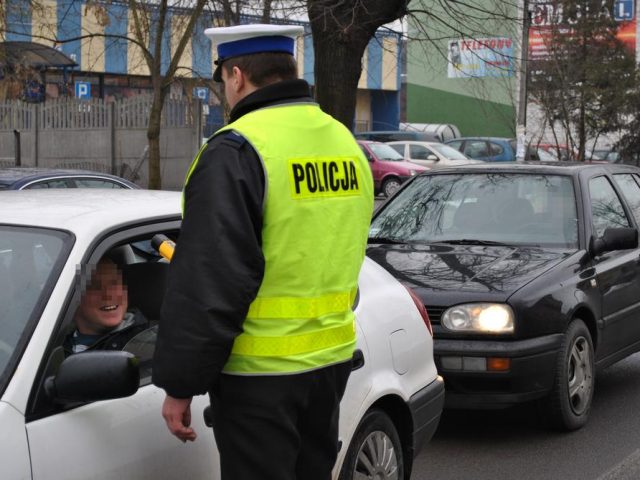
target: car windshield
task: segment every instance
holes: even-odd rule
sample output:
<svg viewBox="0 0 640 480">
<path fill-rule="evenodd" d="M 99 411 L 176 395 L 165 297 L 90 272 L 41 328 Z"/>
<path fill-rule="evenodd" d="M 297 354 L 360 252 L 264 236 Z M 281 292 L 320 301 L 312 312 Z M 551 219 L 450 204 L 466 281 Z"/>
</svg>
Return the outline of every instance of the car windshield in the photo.
<svg viewBox="0 0 640 480">
<path fill-rule="evenodd" d="M 418 177 L 388 202 L 372 222 L 369 235 L 371 243 L 375 243 L 377 238 L 386 243 L 422 243 L 427 244 L 440 242 L 485 244 L 495 242 L 502 244 L 527 244 L 573 248 L 577 247 L 577 223 L 576 204 L 572 180 L 569 176 L 508 173 L 462 173 L 456 174 L 429 175 Z"/>
<path fill-rule="evenodd" d="M 431 144 L 430 147 L 445 157 L 452 160 L 466 160 L 470 159 L 467 156 L 460 152 L 447 145 L 441 144 Z"/>
<path fill-rule="evenodd" d="M 0 225 L 0 391 L 11 373 L 8 368 L 14 353 L 29 332 L 29 326 L 33 325 L 44 306 L 66 257 L 65 241 L 70 236 L 62 232 L 35 228 L 26 228 Z"/>
<path fill-rule="evenodd" d="M 378 160 L 385 161 L 403 161 L 404 159 L 402 155 L 398 153 L 395 149 L 386 144 L 381 144 L 372 143 L 368 146 L 374 154 Z"/>
</svg>

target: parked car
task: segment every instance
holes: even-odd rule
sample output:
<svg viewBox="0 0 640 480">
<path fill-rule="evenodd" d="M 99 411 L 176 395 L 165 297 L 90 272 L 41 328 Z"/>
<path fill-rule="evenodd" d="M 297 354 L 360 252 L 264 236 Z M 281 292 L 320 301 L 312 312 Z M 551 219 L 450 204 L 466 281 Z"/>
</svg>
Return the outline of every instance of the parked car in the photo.
<svg viewBox="0 0 640 480">
<path fill-rule="evenodd" d="M 85 170 L 20 167 L 10 167 L 8 168 L 0 168 L 0 190 L 15 190 L 61 188 L 99 188 L 122 189 L 139 189 L 139 186 L 125 179 L 113 175 Z"/>
<path fill-rule="evenodd" d="M 445 379 L 448 407 L 497 408 L 537 400 L 551 426 L 569 430 L 580 428 L 588 421 L 597 368 L 604 368 L 640 349 L 640 272 L 638 238 L 640 219 L 640 169 L 634 166 L 561 162 L 550 164 L 524 163 L 506 164 L 481 164 L 433 170 L 413 179 L 375 212 L 370 231 L 368 255 L 417 292 L 427 308 L 434 329 L 436 365 Z"/>
<path fill-rule="evenodd" d="M 380 142 L 366 141 L 358 141 L 358 142 L 370 165 L 373 177 L 375 193 L 382 193 L 387 197 L 391 196 L 400 186 L 404 182 L 408 179 L 422 172 L 427 171 L 427 168 L 421 166 L 407 161 L 395 150 L 388 145 Z"/>
<path fill-rule="evenodd" d="M 64 190 L 0 192 L 0 425 L 0 478 L 59 479 L 219 478 L 214 436 L 205 426 L 202 413 L 209 400 L 206 396 L 195 397 L 192 404 L 193 426 L 200 435 L 194 443 L 184 446 L 169 433 L 160 414 L 164 393 L 150 382 L 157 323 L 168 264 L 156 254 L 149 240 L 159 232 L 179 242 L 180 196 L 178 192 L 135 190 L 84 191 Z M 434 366 L 429 319 L 416 296 L 368 258 L 362 267 L 355 310 L 358 341 L 351 375 L 342 404 L 339 433 L 342 446 L 333 477 L 352 480 L 360 477 L 409 478 L 414 455 L 437 427 L 444 399 L 443 383 Z M 73 329 L 73 319 L 89 271 L 106 252 L 120 264 L 128 287 L 129 305 L 140 309 L 152 326 L 131 339 L 122 351 L 91 351 L 64 357 L 63 340 Z"/>
<path fill-rule="evenodd" d="M 439 139 L 435 133 L 422 132 L 416 131 L 393 130 L 389 131 L 367 131 L 354 133 L 354 137 L 358 140 L 364 140 L 386 142 L 400 140 L 433 141 L 439 141 Z"/>
<path fill-rule="evenodd" d="M 471 159 L 462 153 L 445 144 L 437 142 L 399 141 L 395 141 L 386 143 L 396 150 L 406 160 L 428 168 L 468 164 L 482 162 L 478 160 Z"/>
<path fill-rule="evenodd" d="M 539 153 L 541 149 L 553 155 L 561 161 L 571 161 L 575 159 L 573 154 L 570 148 L 565 144 L 541 143 L 537 144 L 533 143 L 531 147 L 537 148 Z"/>
<path fill-rule="evenodd" d="M 517 143 L 515 139 L 495 137 L 462 137 L 444 143 L 463 153 L 470 158 L 481 160 L 488 162 L 510 162 L 516 160 Z M 536 150 L 528 147 L 525 160 L 539 160 Z"/>
</svg>

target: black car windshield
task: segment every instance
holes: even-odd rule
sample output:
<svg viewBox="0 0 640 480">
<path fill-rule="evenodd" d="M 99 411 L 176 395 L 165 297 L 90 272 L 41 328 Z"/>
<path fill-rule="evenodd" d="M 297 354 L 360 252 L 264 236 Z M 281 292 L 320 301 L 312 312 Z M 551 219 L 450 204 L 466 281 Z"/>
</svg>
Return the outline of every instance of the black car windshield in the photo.
<svg viewBox="0 0 640 480">
<path fill-rule="evenodd" d="M 30 331 L 45 304 L 66 257 L 68 248 L 65 248 L 66 240 L 71 236 L 62 232 L 36 228 L 26 228 L 0 225 L 0 393 L 11 372 L 8 368 L 15 353 Z"/>
<path fill-rule="evenodd" d="M 371 244 L 378 238 L 383 238 L 400 243 L 436 243 L 440 242 L 469 244 L 475 241 L 480 245 L 494 244 L 528 244 L 559 247 L 577 248 L 578 234 L 575 196 L 571 178 L 567 176 L 511 173 L 462 173 L 422 176 L 417 178 L 390 200 L 372 222 L 369 235 Z"/>
<path fill-rule="evenodd" d="M 385 161 L 402 161 L 405 159 L 397 151 L 390 146 L 386 144 L 378 143 L 380 144 L 372 143 L 368 146 L 374 154 L 378 160 Z"/>
</svg>

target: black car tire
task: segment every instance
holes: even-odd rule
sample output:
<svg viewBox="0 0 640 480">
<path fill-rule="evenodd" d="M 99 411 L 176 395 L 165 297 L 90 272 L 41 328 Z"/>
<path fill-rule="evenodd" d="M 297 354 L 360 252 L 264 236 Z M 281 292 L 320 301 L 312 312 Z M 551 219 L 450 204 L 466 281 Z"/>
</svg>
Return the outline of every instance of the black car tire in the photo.
<svg viewBox="0 0 640 480">
<path fill-rule="evenodd" d="M 350 444 L 339 475 L 339 480 L 353 480 L 357 478 L 371 478 L 389 480 L 404 480 L 404 461 L 402 447 L 397 430 L 389 416 L 380 409 L 372 409 L 366 413 L 358 426 Z"/>
<path fill-rule="evenodd" d="M 594 356 L 594 350 L 590 332 L 583 321 L 575 318 L 568 326 L 556 360 L 556 374 L 554 383 L 551 393 L 540 402 L 543 419 L 554 429 L 569 431 L 579 429 L 587 423 L 593 397 L 595 375 Z"/>
<path fill-rule="evenodd" d="M 400 187 L 401 183 L 399 179 L 394 177 L 391 177 L 384 180 L 382 184 L 382 188 L 381 189 L 385 197 L 389 197 L 397 191 Z"/>
</svg>

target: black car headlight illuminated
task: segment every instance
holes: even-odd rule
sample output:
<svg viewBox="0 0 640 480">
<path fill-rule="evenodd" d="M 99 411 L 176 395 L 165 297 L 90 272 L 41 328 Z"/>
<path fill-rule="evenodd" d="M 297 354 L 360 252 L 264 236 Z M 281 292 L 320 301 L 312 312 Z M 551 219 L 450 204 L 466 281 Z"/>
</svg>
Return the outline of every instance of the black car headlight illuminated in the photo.
<svg viewBox="0 0 640 480">
<path fill-rule="evenodd" d="M 474 303 L 454 306 L 446 310 L 442 316 L 441 320 L 441 324 L 451 331 L 481 333 L 506 334 L 514 332 L 514 317 L 512 309 L 507 305 L 503 304 L 487 303 Z"/>
</svg>

